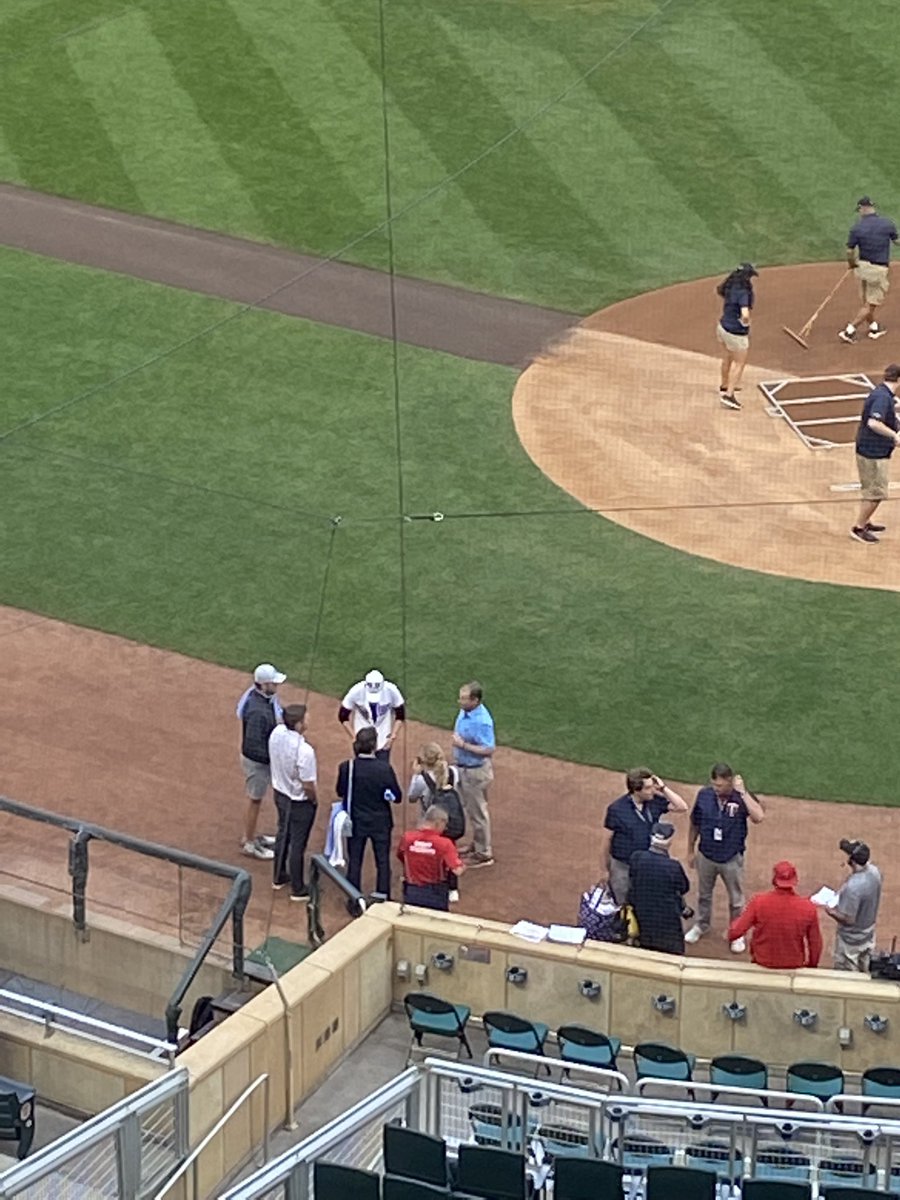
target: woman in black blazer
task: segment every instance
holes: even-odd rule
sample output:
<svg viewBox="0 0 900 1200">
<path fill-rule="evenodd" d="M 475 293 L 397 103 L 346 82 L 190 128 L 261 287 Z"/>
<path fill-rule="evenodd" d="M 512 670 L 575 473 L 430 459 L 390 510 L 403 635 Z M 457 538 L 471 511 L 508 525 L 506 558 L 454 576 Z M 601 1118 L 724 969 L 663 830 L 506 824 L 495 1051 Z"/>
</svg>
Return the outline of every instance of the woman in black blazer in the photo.
<svg viewBox="0 0 900 1200">
<path fill-rule="evenodd" d="M 389 762 L 375 757 L 377 734 L 373 726 L 358 730 L 353 746 L 354 754 L 351 781 L 350 760 L 340 763 L 335 790 L 352 822 L 352 834 L 348 840 L 347 880 L 360 890 L 363 859 L 367 841 L 371 840 L 376 864 L 376 892 L 390 897 L 390 850 L 393 824 L 392 805 L 402 800 L 402 792 L 394 771 Z"/>
</svg>

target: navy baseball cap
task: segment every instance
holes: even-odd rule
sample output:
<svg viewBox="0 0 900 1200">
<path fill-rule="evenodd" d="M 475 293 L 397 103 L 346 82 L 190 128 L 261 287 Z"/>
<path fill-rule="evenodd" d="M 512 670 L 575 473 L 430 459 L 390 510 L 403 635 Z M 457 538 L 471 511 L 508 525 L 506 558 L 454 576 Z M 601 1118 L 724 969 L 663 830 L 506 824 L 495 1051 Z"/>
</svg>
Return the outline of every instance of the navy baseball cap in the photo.
<svg viewBox="0 0 900 1200">
<path fill-rule="evenodd" d="M 667 842 L 673 838 L 676 830 L 672 824 L 665 822 L 656 822 L 651 829 L 651 838 L 653 842 L 661 843 Z"/>
<path fill-rule="evenodd" d="M 870 197 L 866 195 L 862 197 L 858 200 L 856 205 L 857 209 L 863 207 L 875 207 Z"/>
<path fill-rule="evenodd" d="M 754 264 L 747 262 L 742 262 L 739 266 L 739 270 L 748 277 L 758 276 L 758 271 Z"/>
</svg>

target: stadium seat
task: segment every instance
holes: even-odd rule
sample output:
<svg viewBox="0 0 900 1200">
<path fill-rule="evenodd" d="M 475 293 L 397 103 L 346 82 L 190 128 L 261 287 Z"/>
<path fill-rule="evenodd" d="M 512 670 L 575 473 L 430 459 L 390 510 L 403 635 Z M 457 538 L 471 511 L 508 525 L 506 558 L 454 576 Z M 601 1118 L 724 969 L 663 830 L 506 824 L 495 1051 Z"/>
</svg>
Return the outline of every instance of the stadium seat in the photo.
<svg viewBox="0 0 900 1200">
<path fill-rule="evenodd" d="M 824 1100 L 842 1093 L 844 1089 L 844 1076 L 842 1071 L 837 1065 L 815 1062 L 799 1062 L 788 1067 L 786 1073 L 786 1091 L 802 1095 L 812 1096 Z"/>
<path fill-rule="evenodd" d="M 314 1162 L 314 1195 L 317 1200 L 381 1200 L 381 1181 L 379 1176 L 375 1173 L 346 1166 L 324 1162 Z"/>
<path fill-rule="evenodd" d="M 471 1014 L 471 1009 L 464 1005 L 455 1005 L 441 998 L 425 992 L 412 992 L 404 996 L 404 1006 L 414 1042 L 421 1047 L 423 1035 L 456 1039 L 460 1048 L 464 1046 L 469 1058 L 474 1057 L 466 1033 L 466 1026 Z"/>
<path fill-rule="evenodd" d="M 410 1179 L 440 1187 L 447 1187 L 449 1181 L 446 1142 L 441 1138 L 397 1125 L 387 1124 L 383 1130 L 383 1160 L 385 1172 L 390 1175 Z"/>
<path fill-rule="evenodd" d="M 624 1169 L 616 1164 L 594 1160 L 561 1157 L 556 1160 L 554 1170 L 553 1200 L 622 1200 Z"/>
<path fill-rule="evenodd" d="M 795 1180 L 804 1182 L 809 1180 L 811 1169 L 811 1159 L 798 1151 L 789 1148 L 780 1143 L 761 1149 L 757 1152 L 753 1174 L 754 1178 L 772 1180 Z"/>
<path fill-rule="evenodd" d="M 24 1159 L 31 1148 L 35 1131 L 35 1107 L 36 1091 L 33 1086 L 0 1076 L 0 1139 L 17 1143 L 16 1152 L 17 1158 Z"/>
<path fill-rule="evenodd" d="M 560 1058 L 570 1063 L 613 1070 L 617 1069 L 616 1057 L 621 1047 L 620 1040 L 578 1024 L 562 1025 L 557 1031 L 558 1046 Z"/>
<path fill-rule="evenodd" d="M 625 1136 L 620 1145 L 619 1140 L 614 1138 L 610 1148 L 612 1156 L 623 1165 L 627 1171 L 641 1171 L 651 1165 L 671 1165 L 674 1158 L 674 1148 L 656 1138 L 643 1134 L 631 1134 Z"/>
<path fill-rule="evenodd" d="M 505 1118 L 501 1106 L 494 1103 L 480 1102 L 469 1106 L 468 1117 L 473 1129 L 475 1143 L 480 1146 L 507 1148 L 522 1154 L 524 1146 L 522 1117 L 518 1114 L 508 1114 Z M 529 1133 L 534 1131 L 529 1125 Z M 534 1120 L 535 1130 L 538 1122 Z"/>
<path fill-rule="evenodd" d="M 900 1098 L 900 1068 L 891 1067 L 870 1068 L 863 1073 L 861 1080 L 861 1091 L 863 1095 L 875 1097 L 890 1098 Z"/>
<path fill-rule="evenodd" d="M 686 1167 L 666 1166 L 652 1166 L 647 1169 L 644 1200 L 716 1200 L 717 1192 L 717 1182 L 715 1176 L 707 1172 Z"/>
<path fill-rule="evenodd" d="M 558 1123 L 540 1124 L 534 1135 L 541 1141 L 547 1158 L 554 1159 L 560 1156 L 586 1158 L 590 1153 L 590 1137 L 585 1129 Z"/>
<path fill-rule="evenodd" d="M 722 1182 L 732 1183 L 740 1177 L 743 1167 L 743 1157 L 740 1151 L 731 1147 L 729 1143 L 722 1141 L 711 1140 L 689 1144 L 685 1149 L 684 1156 L 685 1165 L 697 1170 L 702 1170 L 713 1174 Z"/>
<path fill-rule="evenodd" d="M 741 1200 L 811 1200 L 812 1194 L 812 1187 L 810 1183 L 772 1180 L 751 1179 L 743 1181 L 741 1192 Z"/>
<path fill-rule="evenodd" d="M 524 1155 L 520 1153 L 500 1149 L 462 1144 L 459 1148 L 457 1180 L 453 1191 L 488 1200 L 526 1200 L 528 1193 Z"/>
<path fill-rule="evenodd" d="M 872 1188 L 860 1188 L 844 1185 L 832 1186 L 821 1188 L 819 1194 L 822 1200 L 880 1200 L 884 1200 L 886 1193 Z"/>
<path fill-rule="evenodd" d="M 758 1060 L 738 1055 L 723 1055 L 712 1058 L 710 1066 L 710 1083 L 728 1086 L 765 1090 L 768 1086 L 768 1070 L 765 1064 Z"/>
<path fill-rule="evenodd" d="M 383 1182 L 382 1195 L 383 1200 L 450 1200 L 451 1193 L 449 1188 L 435 1186 L 407 1178 L 394 1176 L 389 1174 L 384 1176 Z"/>
<path fill-rule="evenodd" d="M 868 1185 L 874 1188 L 877 1182 L 877 1172 L 875 1166 L 870 1163 L 867 1171 L 861 1156 L 842 1154 L 820 1159 L 817 1174 L 820 1193 L 824 1186 L 829 1185 L 840 1188 L 851 1188 L 858 1194 L 863 1187 Z"/>
<path fill-rule="evenodd" d="M 491 1048 L 510 1050 L 539 1055 L 544 1055 L 544 1045 L 549 1029 L 545 1023 L 531 1021 L 505 1011 L 491 1011 L 485 1013 L 483 1017 L 484 1028 Z"/>
<path fill-rule="evenodd" d="M 638 1079 L 648 1077 L 679 1081 L 691 1081 L 695 1058 L 681 1050 L 662 1043 L 643 1043 L 635 1046 L 633 1056 L 636 1075 Z"/>
</svg>

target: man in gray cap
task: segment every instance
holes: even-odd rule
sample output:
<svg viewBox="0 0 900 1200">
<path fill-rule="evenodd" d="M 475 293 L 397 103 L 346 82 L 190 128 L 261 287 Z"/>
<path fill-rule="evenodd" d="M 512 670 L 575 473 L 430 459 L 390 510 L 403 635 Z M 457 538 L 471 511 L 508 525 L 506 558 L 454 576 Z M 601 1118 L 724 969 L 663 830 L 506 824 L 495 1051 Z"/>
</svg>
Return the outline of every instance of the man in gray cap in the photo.
<svg viewBox="0 0 900 1200">
<path fill-rule="evenodd" d="M 255 667 L 252 686 L 245 691 L 238 702 L 236 712 L 242 724 L 240 760 L 245 782 L 245 792 L 248 802 L 241 845 L 242 852 L 250 857 L 269 861 L 275 856 L 271 846 L 275 839 L 257 837 L 257 827 L 261 805 L 271 782 L 269 747 L 269 737 L 282 715 L 282 709 L 277 697 L 277 689 L 286 679 L 285 674 L 269 663 L 262 663 Z"/>
<path fill-rule="evenodd" d="M 875 926 L 881 896 L 882 880 L 880 871 L 870 860 L 870 848 L 863 841 L 843 839 L 838 845 L 847 856 L 847 864 L 851 873 L 839 890 L 837 904 L 832 908 L 826 907 L 824 911 L 838 924 L 834 949 L 834 969 L 864 973 L 869 971 L 870 958 L 875 945 Z"/>
<path fill-rule="evenodd" d="M 652 826 L 649 849 L 636 851 L 631 857 L 629 899 L 634 909 L 639 931 L 639 943 L 642 948 L 681 956 L 685 949 L 683 917 L 692 915 L 684 906 L 684 897 L 689 889 L 689 882 L 681 863 L 670 857 L 669 850 L 675 831 L 674 826 L 666 822 L 658 822 Z"/>
</svg>

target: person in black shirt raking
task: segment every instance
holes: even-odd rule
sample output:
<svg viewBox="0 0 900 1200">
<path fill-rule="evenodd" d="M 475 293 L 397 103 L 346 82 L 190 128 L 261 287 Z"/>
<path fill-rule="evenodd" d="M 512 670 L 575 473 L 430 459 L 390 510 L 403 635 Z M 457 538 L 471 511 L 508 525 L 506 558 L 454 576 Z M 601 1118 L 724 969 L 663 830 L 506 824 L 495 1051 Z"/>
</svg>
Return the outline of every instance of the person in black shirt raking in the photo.
<svg viewBox="0 0 900 1200">
<path fill-rule="evenodd" d="M 752 263 L 743 262 L 717 286 L 717 292 L 723 301 L 723 311 L 716 328 L 717 338 L 722 347 L 721 378 L 719 392 L 721 403 L 728 408 L 739 410 L 741 405 L 735 394 L 739 389 L 749 350 L 750 314 L 754 304 L 752 278 L 759 275 Z"/>
<path fill-rule="evenodd" d="M 394 771 L 389 762 L 375 757 L 378 737 L 374 727 L 363 727 L 356 735 L 353 748 L 356 758 L 340 763 L 335 791 L 350 816 L 352 832 L 348 840 L 347 880 L 361 891 L 362 866 L 366 843 L 371 840 L 376 864 L 376 892 L 390 897 L 390 849 L 393 825 L 392 805 L 402 800 L 402 792 Z"/>
</svg>

